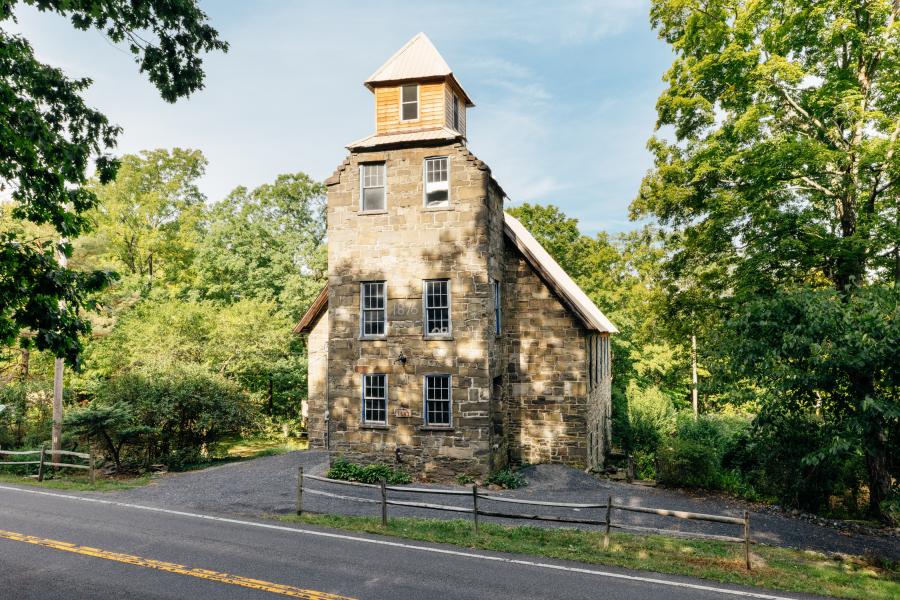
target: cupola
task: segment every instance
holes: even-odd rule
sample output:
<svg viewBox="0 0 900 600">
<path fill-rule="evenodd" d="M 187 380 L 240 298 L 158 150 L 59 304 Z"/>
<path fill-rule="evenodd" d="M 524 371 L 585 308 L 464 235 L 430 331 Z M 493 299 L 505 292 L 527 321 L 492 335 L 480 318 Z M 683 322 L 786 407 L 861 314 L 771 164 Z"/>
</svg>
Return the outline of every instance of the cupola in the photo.
<svg viewBox="0 0 900 600">
<path fill-rule="evenodd" d="M 466 138 L 466 109 L 474 105 L 443 58 L 426 35 L 420 32 L 410 40 L 365 81 L 366 87 L 372 91 L 375 98 L 376 130 L 374 135 L 348 145 L 350 149 L 406 141 Z"/>
</svg>

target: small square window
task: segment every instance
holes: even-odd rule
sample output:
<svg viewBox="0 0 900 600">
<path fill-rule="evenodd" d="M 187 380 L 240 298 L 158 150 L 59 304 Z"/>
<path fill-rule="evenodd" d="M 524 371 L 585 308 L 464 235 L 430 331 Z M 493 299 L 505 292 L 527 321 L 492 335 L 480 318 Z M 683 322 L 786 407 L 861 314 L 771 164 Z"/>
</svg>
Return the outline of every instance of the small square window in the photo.
<svg viewBox="0 0 900 600">
<path fill-rule="evenodd" d="M 386 329 L 386 301 L 385 282 L 361 282 L 361 336 L 366 337 L 377 337 L 385 335 Z"/>
<path fill-rule="evenodd" d="M 365 211 L 385 210 L 385 163 L 361 164 L 360 181 L 361 179 L 361 210 Z"/>
<path fill-rule="evenodd" d="M 401 87 L 401 120 L 405 121 L 418 119 L 418 84 L 406 85 Z"/>
<path fill-rule="evenodd" d="M 426 337 L 431 336 L 436 337 L 449 336 L 451 332 L 450 297 L 450 286 L 448 280 L 432 280 L 424 282 L 424 324 Z"/>
<path fill-rule="evenodd" d="M 387 376 L 384 374 L 364 374 L 362 382 L 362 402 L 363 422 L 374 424 L 386 424 L 387 406 Z"/>
<path fill-rule="evenodd" d="M 425 159 L 425 202 L 426 206 L 439 206 L 446 205 L 449 200 L 449 157 L 433 157 Z"/>
<path fill-rule="evenodd" d="M 444 374 L 439 375 L 426 375 L 424 382 L 424 405 L 425 424 L 433 426 L 450 426 L 452 422 L 451 395 L 451 376 Z"/>
</svg>

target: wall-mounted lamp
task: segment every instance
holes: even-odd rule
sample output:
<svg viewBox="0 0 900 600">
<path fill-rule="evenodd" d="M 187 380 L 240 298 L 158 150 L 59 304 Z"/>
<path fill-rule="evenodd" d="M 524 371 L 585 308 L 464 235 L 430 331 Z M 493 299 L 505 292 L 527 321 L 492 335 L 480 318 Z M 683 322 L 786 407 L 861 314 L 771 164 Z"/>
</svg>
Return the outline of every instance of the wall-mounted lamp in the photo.
<svg viewBox="0 0 900 600">
<path fill-rule="evenodd" d="M 400 362 L 402 366 L 403 365 L 405 366 L 407 362 L 407 358 L 404 354 L 402 350 L 401 350 L 399 355 L 395 362 Z"/>
</svg>

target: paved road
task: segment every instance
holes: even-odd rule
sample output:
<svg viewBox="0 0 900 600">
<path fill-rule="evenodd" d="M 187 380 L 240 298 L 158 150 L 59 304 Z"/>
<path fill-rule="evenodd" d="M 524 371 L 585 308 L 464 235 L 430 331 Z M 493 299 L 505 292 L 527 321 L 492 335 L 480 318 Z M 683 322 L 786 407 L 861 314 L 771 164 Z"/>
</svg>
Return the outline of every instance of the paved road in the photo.
<svg viewBox="0 0 900 600">
<path fill-rule="evenodd" d="M 292 512 L 295 506 L 297 466 L 303 465 L 307 473 L 324 473 L 327 463 L 327 454 L 319 451 L 301 451 L 221 466 L 201 471 L 167 475 L 150 485 L 122 492 L 98 494 L 129 502 L 250 516 Z M 741 516 L 747 505 L 739 501 L 699 492 L 690 494 L 679 491 L 598 480 L 577 470 L 559 465 L 541 465 L 527 469 L 529 484 L 520 490 L 499 493 L 511 497 L 569 502 L 604 502 L 610 494 L 616 505 L 632 505 L 736 516 Z M 862 555 L 867 552 L 896 560 L 900 559 L 900 544 L 896 538 L 846 534 L 838 530 L 775 514 L 751 512 L 751 528 L 754 539 L 769 544 Z M 722 535 L 741 535 L 740 528 L 733 525 L 681 520 L 650 515 L 615 511 L 614 521 L 644 527 L 672 529 Z M 304 503 L 310 511 L 374 516 L 378 507 L 309 495 Z M 391 507 L 391 515 L 437 518 L 458 518 L 460 513 L 446 513 L 401 507 Z M 540 512 L 572 517 L 604 518 L 602 512 L 546 509 Z M 491 510 L 534 512 L 531 507 L 494 504 L 482 507 Z M 440 503 L 471 507 L 469 497 L 440 497 Z M 348 488 L 320 482 L 309 482 L 315 488 L 346 494 Z M 402 499 L 435 503 L 437 497 L 406 494 Z M 377 497 L 376 493 L 354 487 L 351 495 Z M 508 521 L 509 524 L 521 525 L 523 521 Z"/>
<path fill-rule="evenodd" d="M 211 516 L 54 492 L 2 485 L 0 495 L 0 597 L 19 599 L 145 598 L 246 599 L 285 596 L 317 600 L 370 599 L 500 599 L 599 598 L 614 600 L 701 600 L 717 598 L 804 598 L 799 595 L 765 592 L 685 578 L 519 556 L 470 551 L 446 546 L 405 542 L 384 537 L 355 535 L 319 528 L 287 526 L 266 521 Z"/>
</svg>

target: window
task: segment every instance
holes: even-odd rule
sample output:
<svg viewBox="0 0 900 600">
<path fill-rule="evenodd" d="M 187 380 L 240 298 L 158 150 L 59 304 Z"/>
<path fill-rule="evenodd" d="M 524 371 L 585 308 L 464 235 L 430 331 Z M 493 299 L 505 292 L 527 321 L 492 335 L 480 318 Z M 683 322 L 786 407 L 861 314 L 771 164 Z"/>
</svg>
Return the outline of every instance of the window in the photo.
<svg viewBox="0 0 900 600">
<path fill-rule="evenodd" d="M 458 97 L 454 94 L 452 97 L 452 117 L 453 129 L 459 131 L 459 102 Z"/>
<path fill-rule="evenodd" d="M 449 190 L 448 179 L 449 161 L 448 157 L 435 157 L 425 159 L 425 202 L 426 206 L 436 206 L 447 205 L 449 198 Z"/>
<path fill-rule="evenodd" d="M 363 393 L 362 401 L 363 403 L 363 423 L 386 424 L 387 406 L 387 376 L 384 374 L 364 374 L 362 383 Z"/>
<path fill-rule="evenodd" d="M 366 211 L 385 210 L 385 163 L 362 164 L 360 177 L 361 181 L 361 210 Z"/>
<path fill-rule="evenodd" d="M 418 119 L 418 84 L 404 85 L 401 88 L 401 120 L 405 121 Z"/>
<path fill-rule="evenodd" d="M 424 282 L 425 336 L 446 336 L 451 334 L 450 301 L 449 280 L 431 280 Z"/>
<path fill-rule="evenodd" d="M 451 426 L 451 375 L 426 375 L 424 384 L 425 410 L 425 424 L 432 426 Z"/>
<path fill-rule="evenodd" d="M 361 284 L 361 335 L 365 337 L 384 336 L 386 329 L 386 305 L 385 282 L 365 282 Z"/>
<path fill-rule="evenodd" d="M 499 280 L 493 280 L 494 298 L 495 326 L 495 336 L 501 336 L 501 320 L 502 316 L 501 311 L 501 286 Z"/>
</svg>

